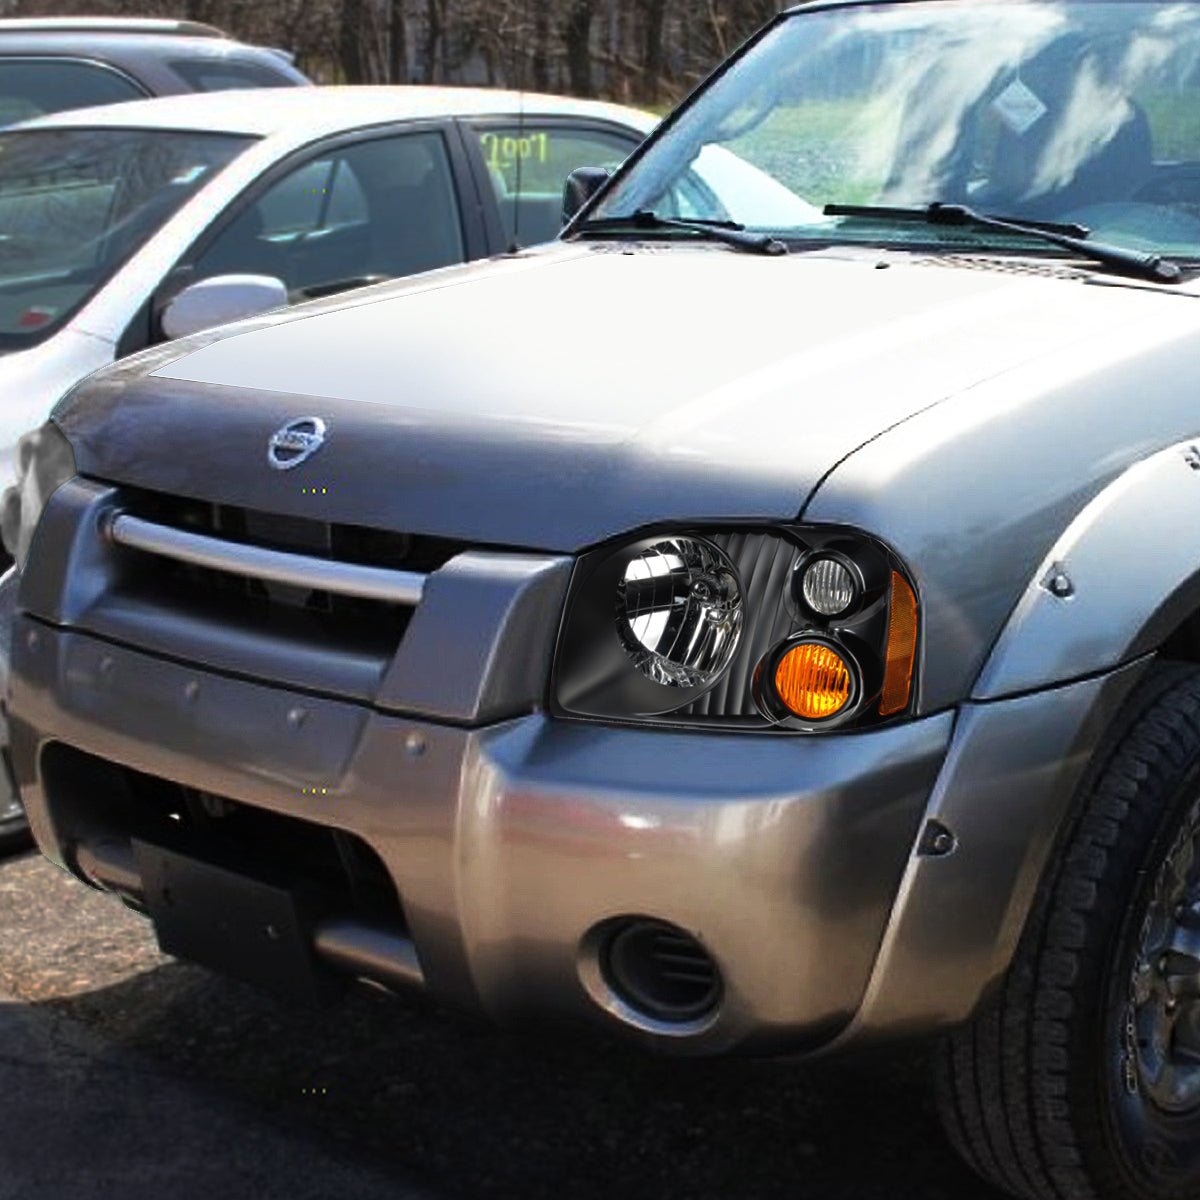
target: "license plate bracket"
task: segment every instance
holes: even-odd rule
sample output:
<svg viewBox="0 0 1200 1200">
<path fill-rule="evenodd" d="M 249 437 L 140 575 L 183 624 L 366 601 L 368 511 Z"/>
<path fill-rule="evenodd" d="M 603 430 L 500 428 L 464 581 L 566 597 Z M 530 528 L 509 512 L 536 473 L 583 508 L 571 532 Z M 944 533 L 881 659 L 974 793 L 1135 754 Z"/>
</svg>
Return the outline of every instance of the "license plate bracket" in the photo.
<svg viewBox="0 0 1200 1200">
<path fill-rule="evenodd" d="M 304 896 L 295 890 L 161 846 L 134 839 L 133 849 L 142 884 L 144 904 L 152 921 L 160 948 L 166 953 L 186 959 L 285 997 L 317 1002 L 326 998 L 333 985 L 332 977 L 322 969 L 313 952 L 312 923 Z"/>
</svg>

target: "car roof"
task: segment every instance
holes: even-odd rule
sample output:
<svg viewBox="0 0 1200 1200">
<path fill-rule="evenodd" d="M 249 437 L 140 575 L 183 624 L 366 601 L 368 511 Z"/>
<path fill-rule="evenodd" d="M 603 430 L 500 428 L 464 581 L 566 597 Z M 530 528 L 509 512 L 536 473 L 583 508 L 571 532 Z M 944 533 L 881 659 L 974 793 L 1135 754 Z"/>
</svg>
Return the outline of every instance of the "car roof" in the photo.
<svg viewBox="0 0 1200 1200">
<path fill-rule="evenodd" d="M 348 128 L 385 122 L 453 116 L 514 115 L 523 111 L 531 117 L 553 115 L 585 117 L 616 122 L 647 134 L 659 121 L 655 115 L 615 104 L 533 93 L 472 88 L 410 86 L 339 86 L 335 87 L 238 90 L 180 95 L 56 113 L 27 122 L 18 129 L 61 127 L 126 127 L 216 132 L 263 137 L 303 129 L 306 141 Z"/>
<path fill-rule="evenodd" d="M 0 34 L 21 33 L 73 33 L 168 34 L 179 36 L 229 38 L 228 34 L 215 26 L 195 21 L 159 18 L 85 17 L 62 17 L 20 18 L 0 18 Z"/>
</svg>

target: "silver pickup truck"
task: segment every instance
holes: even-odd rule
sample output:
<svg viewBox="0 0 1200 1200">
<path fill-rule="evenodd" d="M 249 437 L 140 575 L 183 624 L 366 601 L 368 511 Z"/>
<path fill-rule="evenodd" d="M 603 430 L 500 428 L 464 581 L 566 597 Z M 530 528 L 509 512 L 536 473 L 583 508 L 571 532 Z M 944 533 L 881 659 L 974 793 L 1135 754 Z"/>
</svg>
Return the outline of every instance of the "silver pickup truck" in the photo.
<svg viewBox="0 0 1200 1200">
<path fill-rule="evenodd" d="M 26 442 L 1 525 L 19 567 L 9 704 L 13 763 L 34 834 L 51 860 L 149 915 L 164 949 L 297 996 L 321 997 L 349 977 L 412 989 L 503 1021 L 569 1016 L 680 1054 L 825 1052 L 901 1036 L 938 1035 L 937 1087 L 952 1139 L 981 1173 L 1014 1195 L 1047 1200 L 1196 1200 L 1200 1181 L 1200 6 L 1192 2 L 815 3 L 779 17 L 717 72 L 614 176 L 578 171 L 566 188 L 572 220 L 559 243 L 289 311 L 158 348 L 92 376 Z M 773 185 L 719 201 L 688 180 L 710 146 L 745 159 Z"/>
</svg>

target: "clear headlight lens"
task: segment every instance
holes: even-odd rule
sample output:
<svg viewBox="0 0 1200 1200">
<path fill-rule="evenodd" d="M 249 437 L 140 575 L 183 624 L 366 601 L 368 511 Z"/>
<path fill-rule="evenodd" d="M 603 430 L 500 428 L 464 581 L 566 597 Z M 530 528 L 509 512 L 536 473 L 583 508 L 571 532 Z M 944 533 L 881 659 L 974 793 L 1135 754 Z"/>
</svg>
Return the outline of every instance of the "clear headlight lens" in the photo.
<svg viewBox="0 0 1200 1200">
<path fill-rule="evenodd" d="M 859 589 L 853 574 L 845 564 L 833 558 L 819 558 L 805 569 L 802 580 L 802 593 L 805 602 L 814 613 L 826 617 L 836 617 L 848 611 L 858 598 Z"/>
<path fill-rule="evenodd" d="M 0 502 L 0 533 L 5 547 L 15 560 L 19 569 L 23 569 L 36 528 L 48 501 L 56 489 L 77 474 L 73 450 L 67 438 L 53 422 L 47 422 L 38 429 L 24 435 L 18 441 L 15 455 L 16 483 L 6 489 Z"/>
<path fill-rule="evenodd" d="M 640 672 L 656 683 L 679 688 L 705 687 L 715 681 L 727 668 L 735 652 L 742 625 L 742 594 L 736 573 L 728 558 L 712 544 L 696 538 L 680 537 L 658 541 L 630 560 L 617 587 L 616 609 L 620 639 Z"/>
</svg>

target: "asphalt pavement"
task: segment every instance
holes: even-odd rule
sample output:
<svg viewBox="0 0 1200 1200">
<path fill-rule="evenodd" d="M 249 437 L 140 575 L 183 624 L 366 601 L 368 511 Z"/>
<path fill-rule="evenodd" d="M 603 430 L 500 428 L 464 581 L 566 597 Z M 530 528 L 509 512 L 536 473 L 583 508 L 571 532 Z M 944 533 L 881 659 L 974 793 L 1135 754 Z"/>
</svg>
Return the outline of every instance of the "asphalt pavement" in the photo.
<svg viewBox="0 0 1200 1200">
<path fill-rule="evenodd" d="M 403 1186 L 393 1172 L 369 1168 L 283 1128 L 273 1127 L 249 1106 L 159 1068 L 139 1054 L 107 1040 L 52 1008 L 28 1005 L 0 991 L 0 1197 L 4 1200 L 225 1200 L 331 1200 L 337 1196 L 368 1200 L 421 1200 L 425 1193 Z"/>
<path fill-rule="evenodd" d="M 275 1002 L 251 989 L 160 955 L 147 924 L 110 897 L 92 892 L 33 854 L 0 863 L 0 1200 L 376 1200 L 491 1200 L 999 1200 L 956 1159 L 941 1135 L 926 1088 L 924 1055 L 920 1047 L 813 1064 L 655 1058 L 619 1042 L 559 1029 L 498 1031 L 427 1004 L 357 989 L 331 1008 L 315 1010 Z"/>
</svg>

